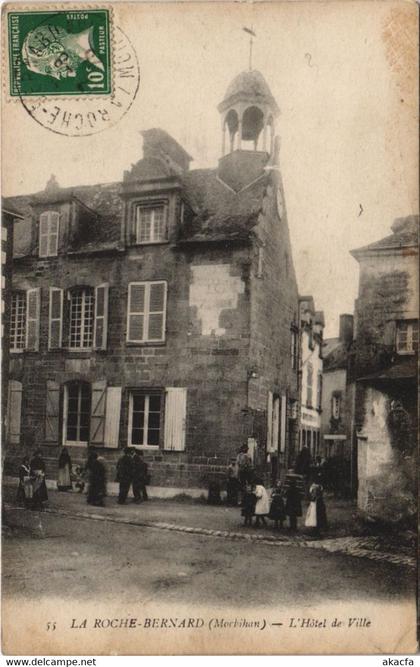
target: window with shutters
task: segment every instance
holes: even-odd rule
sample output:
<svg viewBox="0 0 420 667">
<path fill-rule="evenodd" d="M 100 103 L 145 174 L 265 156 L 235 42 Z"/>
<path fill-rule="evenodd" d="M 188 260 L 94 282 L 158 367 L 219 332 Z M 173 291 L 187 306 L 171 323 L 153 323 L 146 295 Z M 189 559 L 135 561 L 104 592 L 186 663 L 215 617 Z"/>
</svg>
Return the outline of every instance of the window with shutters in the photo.
<svg viewBox="0 0 420 667">
<path fill-rule="evenodd" d="M 10 348 L 12 352 L 23 350 L 25 348 L 26 332 L 26 294 L 23 292 L 16 292 L 12 293 L 11 298 L 10 325 Z"/>
<path fill-rule="evenodd" d="M 59 221 L 60 214 L 55 211 L 47 211 L 40 214 L 39 229 L 39 257 L 45 257 L 56 256 L 58 251 Z"/>
<path fill-rule="evenodd" d="M 134 391 L 130 393 L 129 402 L 129 445 L 143 447 L 159 447 L 161 442 L 162 421 L 163 398 L 161 393 L 143 393 Z"/>
<path fill-rule="evenodd" d="M 94 322 L 94 289 L 86 287 L 84 288 L 76 288 L 70 291 L 69 332 L 69 347 L 72 349 L 87 349 L 91 348 L 93 344 Z"/>
<path fill-rule="evenodd" d="M 136 244 L 142 244 L 162 242 L 167 241 L 167 208 L 164 203 L 152 206 L 140 205 L 136 207 Z"/>
<path fill-rule="evenodd" d="M 313 366 L 311 362 L 309 362 L 307 366 L 307 400 L 306 398 L 307 407 L 312 407 L 313 393 Z"/>
<path fill-rule="evenodd" d="M 64 413 L 63 417 L 64 433 L 64 438 L 65 442 L 71 445 L 86 445 L 89 440 L 89 435 L 91 411 L 91 387 L 89 383 L 83 382 L 70 382 L 65 385 L 64 400 Z"/>
<path fill-rule="evenodd" d="M 412 354 L 418 351 L 418 320 L 404 320 L 397 323 L 396 348 L 398 354 Z"/>
<path fill-rule="evenodd" d="M 322 389 L 323 379 L 322 372 L 319 371 L 317 374 L 317 406 L 316 406 L 318 411 L 321 411 L 322 407 Z"/>
<path fill-rule="evenodd" d="M 139 282 L 129 284 L 128 295 L 127 336 L 127 342 L 136 343 L 165 342 L 166 308 L 167 284 L 163 281 L 157 281 L 155 282 Z"/>
</svg>

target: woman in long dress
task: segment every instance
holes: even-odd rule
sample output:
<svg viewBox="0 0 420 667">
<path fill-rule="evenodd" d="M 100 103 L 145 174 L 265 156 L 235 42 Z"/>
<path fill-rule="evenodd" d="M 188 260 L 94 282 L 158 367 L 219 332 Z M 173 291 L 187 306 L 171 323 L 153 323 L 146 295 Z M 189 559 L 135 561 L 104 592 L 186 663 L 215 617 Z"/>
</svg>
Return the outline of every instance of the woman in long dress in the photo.
<svg viewBox="0 0 420 667">
<path fill-rule="evenodd" d="M 29 508 L 31 504 L 33 487 L 32 486 L 32 480 L 30 474 L 30 468 L 29 457 L 25 456 L 22 460 L 18 473 L 19 477 L 19 482 L 16 499 L 18 503 L 22 503 L 26 508 Z"/>
<path fill-rule="evenodd" d="M 30 474 L 33 479 L 33 488 L 32 509 L 42 509 L 44 502 L 48 500 L 48 496 L 45 478 L 46 466 L 41 454 L 41 450 L 36 450 L 30 462 Z"/>
<path fill-rule="evenodd" d="M 314 534 L 319 536 L 328 529 L 328 525 L 325 504 L 323 498 L 323 488 L 321 484 L 313 482 L 309 490 L 310 502 L 308 508 L 305 521 L 305 526 L 311 528 Z"/>
<path fill-rule="evenodd" d="M 65 491 L 72 490 L 71 473 L 71 468 L 72 464 L 70 455 L 66 447 L 63 447 L 59 457 L 58 464 L 58 478 L 57 485 L 58 491 Z"/>
<path fill-rule="evenodd" d="M 88 486 L 87 503 L 96 506 L 104 506 L 104 499 L 106 495 L 106 471 L 103 463 L 103 459 L 98 460 L 98 456 L 96 452 L 91 452 L 88 457 L 88 461 L 86 465 L 86 469 L 88 474 Z"/>
</svg>

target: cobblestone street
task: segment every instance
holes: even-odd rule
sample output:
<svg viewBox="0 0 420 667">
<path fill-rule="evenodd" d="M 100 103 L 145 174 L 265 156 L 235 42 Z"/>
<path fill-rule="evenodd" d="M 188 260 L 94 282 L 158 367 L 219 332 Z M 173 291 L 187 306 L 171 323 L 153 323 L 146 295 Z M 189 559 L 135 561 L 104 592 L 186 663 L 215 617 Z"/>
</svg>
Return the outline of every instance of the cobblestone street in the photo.
<svg viewBox="0 0 420 667">
<path fill-rule="evenodd" d="M 270 521 L 268 528 L 243 527 L 239 509 L 222 506 L 212 506 L 196 502 L 178 502 L 167 500 L 153 500 L 139 505 L 129 502 L 126 506 L 120 507 L 113 496 L 108 498 L 106 508 L 96 508 L 86 505 L 86 496 L 73 493 L 63 494 L 50 490 L 48 506 L 45 511 L 50 514 L 62 516 L 66 518 L 108 522 L 182 533 L 187 533 L 241 541 L 256 542 L 277 546 L 313 549 L 376 561 L 380 561 L 410 568 L 416 568 L 415 554 L 405 548 L 396 554 L 394 549 L 386 550 L 383 537 L 376 536 L 348 535 L 341 536 L 338 527 L 337 515 L 340 515 L 340 529 L 343 519 L 343 513 L 347 514 L 350 522 L 351 506 L 343 507 L 343 502 L 332 510 L 332 535 L 328 535 L 322 539 L 315 539 L 303 529 L 294 535 L 285 528 L 279 531 L 272 529 Z M 10 507 L 14 505 L 12 487 L 8 485 L 6 495 Z"/>
</svg>

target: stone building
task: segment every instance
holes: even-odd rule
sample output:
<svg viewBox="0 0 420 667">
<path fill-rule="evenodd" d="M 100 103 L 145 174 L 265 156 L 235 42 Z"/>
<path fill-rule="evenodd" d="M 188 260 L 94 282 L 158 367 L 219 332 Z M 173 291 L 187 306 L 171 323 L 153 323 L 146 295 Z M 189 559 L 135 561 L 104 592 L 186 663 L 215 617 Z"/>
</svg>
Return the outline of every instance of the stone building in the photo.
<svg viewBox="0 0 420 667">
<path fill-rule="evenodd" d="M 327 457 L 339 455 L 347 459 L 350 455 L 350 446 L 346 394 L 348 359 L 353 340 L 353 314 L 341 314 L 339 324 L 339 337 L 325 339 L 323 347 L 323 384 L 322 407 L 322 427 L 323 439 L 322 454 Z"/>
<path fill-rule="evenodd" d="M 349 413 L 347 397 L 347 369 L 353 341 L 353 314 L 341 314 L 339 321 L 339 337 L 325 339 L 323 345 L 323 382 L 321 423 L 322 439 L 321 454 L 328 462 L 329 466 L 333 465 L 333 471 L 336 478 L 333 482 L 333 487 L 340 494 L 349 494 L 352 486 L 351 476 L 356 473 L 352 469 L 350 414 Z"/>
<path fill-rule="evenodd" d="M 291 407 L 297 396 L 297 364 L 296 349 L 298 297 L 275 134 L 278 107 L 262 74 L 247 70 L 233 79 L 219 108 L 222 122 L 222 155 L 216 168 L 189 170 L 191 156 L 161 128 L 143 131 L 143 157 L 124 173 L 121 183 L 60 189 L 53 177 L 43 192 L 13 199 L 13 204 L 26 215 L 15 244 L 11 364 L 11 387 L 22 399 L 15 418 L 20 422 L 8 444 L 11 460 L 26 449 L 41 446 L 51 467 L 61 445 L 67 445 L 74 460 L 84 460 L 88 446 L 98 448 L 111 467 L 125 445 L 141 448 L 150 464 L 153 487 L 203 488 L 211 475 L 224 473 L 227 462 L 243 443 L 248 443 L 257 465 L 265 469 L 285 464 L 290 444 L 296 440 L 296 419 Z"/>
<path fill-rule="evenodd" d="M 13 246 L 14 224 L 22 218 L 21 214 L 10 205 L 2 204 L 1 229 L 1 337 L 2 359 L 1 365 L 2 379 L 1 385 L 2 397 L 2 427 L 1 432 L 2 438 L 2 442 L 5 442 L 6 436 L 6 428 L 10 421 L 8 414 L 8 392 L 9 388 L 8 377 L 9 368 L 10 330 L 11 304 L 12 271 L 13 263 Z"/>
<path fill-rule="evenodd" d="M 314 300 L 312 296 L 301 296 L 299 300 L 300 349 L 300 449 L 308 447 L 313 458 L 321 454 L 321 424 L 323 381 L 323 330 L 325 325 L 323 312 L 315 310 Z"/>
<path fill-rule="evenodd" d="M 392 234 L 381 240 L 351 252 L 360 266 L 359 291 L 355 306 L 355 341 L 350 363 L 348 392 L 351 415 L 354 455 L 357 463 L 358 481 L 357 495 L 359 508 L 371 516 L 386 520 L 396 521 L 415 514 L 417 398 L 418 310 L 418 216 L 410 216 L 395 220 L 392 226 Z"/>
</svg>

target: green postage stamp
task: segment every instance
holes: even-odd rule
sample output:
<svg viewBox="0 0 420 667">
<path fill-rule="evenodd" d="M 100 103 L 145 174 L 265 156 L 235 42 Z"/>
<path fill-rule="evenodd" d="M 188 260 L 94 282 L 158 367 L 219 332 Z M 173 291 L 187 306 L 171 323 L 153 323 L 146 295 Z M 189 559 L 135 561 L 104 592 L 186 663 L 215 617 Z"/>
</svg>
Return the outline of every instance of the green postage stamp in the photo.
<svg viewBox="0 0 420 667">
<path fill-rule="evenodd" d="M 10 96 L 102 95 L 111 93 L 111 55 L 109 11 L 105 9 L 69 10 L 50 11 L 13 11 L 8 14 Z"/>
</svg>

